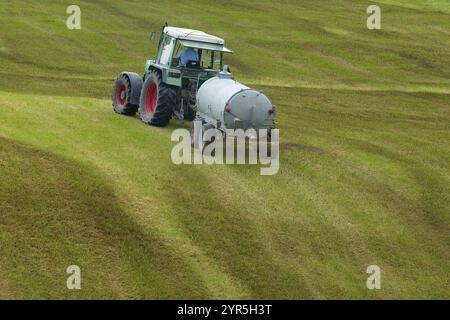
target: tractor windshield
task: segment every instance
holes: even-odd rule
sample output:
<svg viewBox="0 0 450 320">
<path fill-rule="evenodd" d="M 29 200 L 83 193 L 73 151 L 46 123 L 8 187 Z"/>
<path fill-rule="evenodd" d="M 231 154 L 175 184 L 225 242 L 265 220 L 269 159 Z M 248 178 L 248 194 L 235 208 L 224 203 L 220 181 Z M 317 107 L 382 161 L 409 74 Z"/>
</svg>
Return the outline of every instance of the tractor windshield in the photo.
<svg viewBox="0 0 450 320">
<path fill-rule="evenodd" d="M 159 63 L 164 65 L 168 65 L 170 61 L 170 55 L 172 51 L 175 44 L 175 39 L 166 35 L 162 41 L 161 49 L 159 52 L 158 59 Z"/>
</svg>

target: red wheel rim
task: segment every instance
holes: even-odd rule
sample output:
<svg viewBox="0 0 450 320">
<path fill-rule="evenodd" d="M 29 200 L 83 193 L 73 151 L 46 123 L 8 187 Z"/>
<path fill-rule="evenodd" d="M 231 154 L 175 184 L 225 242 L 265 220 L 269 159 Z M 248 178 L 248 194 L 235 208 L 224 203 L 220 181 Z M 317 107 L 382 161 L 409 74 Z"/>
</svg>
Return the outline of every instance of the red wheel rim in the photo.
<svg viewBox="0 0 450 320">
<path fill-rule="evenodd" d="M 157 89 L 156 84 L 152 82 L 149 86 L 146 93 L 145 98 L 145 110 L 148 115 L 152 115 L 155 111 L 157 99 Z"/>
<path fill-rule="evenodd" d="M 125 84 L 121 83 L 118 88 L 116 92 L 116 100 L 117 104 L 120 109 L 123 109 L 126 103 L 127 97 L 127 92 Z"/>
</svg>

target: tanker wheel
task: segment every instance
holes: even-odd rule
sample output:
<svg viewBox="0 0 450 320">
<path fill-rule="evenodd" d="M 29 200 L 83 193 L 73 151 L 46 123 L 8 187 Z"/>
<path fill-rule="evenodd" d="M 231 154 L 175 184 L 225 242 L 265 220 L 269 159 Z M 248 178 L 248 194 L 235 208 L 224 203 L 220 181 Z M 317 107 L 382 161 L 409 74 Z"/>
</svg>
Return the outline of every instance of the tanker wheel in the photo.
<svg viewBox="0 0 450 320">
<path fill-rule="evenodd" d="M 184 110 L 184 119 L 188 121 L 193 121 L 195 119 L 196 115 L 196 111 L 191 108 L 187 108 L 187 110 Z"/>
<path fill-rule="evenodd" d="M 140 99 L 140 105 L 139 109 L 142 122 L 155 126 L 163 127 L 167 126 L 173 113 L 174 108 L 176 104 L 176 89 L 163 83 L 160 74 L 152 70 L 146 77 L 142 89 Z"/>
<path fill-rule="evenodd" d="M 129 77 L 125 74 L 121 74 L 116 80 L 114 86 L 112 94 L 112 102 L 113 108 L 116 113 L 125 115 L 134 116 L 138 109 L 138 105 L 132 103 L 133 94 L 132 90 L 133 90 Z"/>
</svg>

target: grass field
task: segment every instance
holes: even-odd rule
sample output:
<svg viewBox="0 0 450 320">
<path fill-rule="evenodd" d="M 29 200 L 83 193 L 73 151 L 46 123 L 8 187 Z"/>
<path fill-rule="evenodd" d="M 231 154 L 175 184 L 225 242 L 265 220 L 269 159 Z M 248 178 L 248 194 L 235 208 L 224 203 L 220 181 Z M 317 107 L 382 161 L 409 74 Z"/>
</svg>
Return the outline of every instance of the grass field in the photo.
<svg viewBox="0 0 450 320">
<path fill-rule="evenodd" d="M 448 1 L 330 1 L 195 1 L 190 5 L 176 1 L 77 1 L 82 10 L 82 30 L 69 31 L 65 26 L 67 1 L 0 2 L 0 285 L 0 298 L 136 298 L 159 299 L 170 298 L 341 299 L 450 298 L 450 6 Z M 142 72 L 146 59 L 155 55 L 156 45 L 148 40 L 150 31 L 158 31 L 166 20 L 172 25 L 200 29 L 222 37 L 235 54 L 226 59 L 238 80 L 265 91 L 278 107 L 278 125 L 281 137 L 279 174 L 272 177 L 259 176 L 259 166 L 175 166 L 170 159 L 172 130 L 185 125 L 175 120 L 165 129 L 146 126 L 137 118 L 120 117 L 112 112 L 110 94 L 116 75 L 125 70 Z M 367 5 L 378 4 L 382 9 L 382 30 L 376 31 L 366 29 Z M 66 289 L 66 267 L 75 264 L 82 269 L 82 291 Z M 373 291 L 366 289 L 366 267 L 375 264 L 382 269 L 382 289 Z"/>
</svg>

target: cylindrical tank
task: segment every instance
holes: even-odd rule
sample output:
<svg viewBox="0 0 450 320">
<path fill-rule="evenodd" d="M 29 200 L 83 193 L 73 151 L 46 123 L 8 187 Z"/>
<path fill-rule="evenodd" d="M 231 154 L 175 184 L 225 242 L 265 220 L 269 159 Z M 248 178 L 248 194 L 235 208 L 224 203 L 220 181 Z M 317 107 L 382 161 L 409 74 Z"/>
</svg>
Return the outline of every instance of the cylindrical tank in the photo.
<svg viewBox="0 0 450 320">
<path fill-rule="evenodd" d="M 218 76 L 208 80 L 199 88 L 196 101 L 197 105 L 197 116 L 201 118 L 209 124 L 220 129 L 237 129 L 241 128 L 245 130 L 249 128 L 260 129 L 270 129 L 274 127 L 275 111 L 274 107 L 268 97 L 261 92 L 250 88 L 234 80 L 231 74 L 225 68 Z"/>
</svg>

